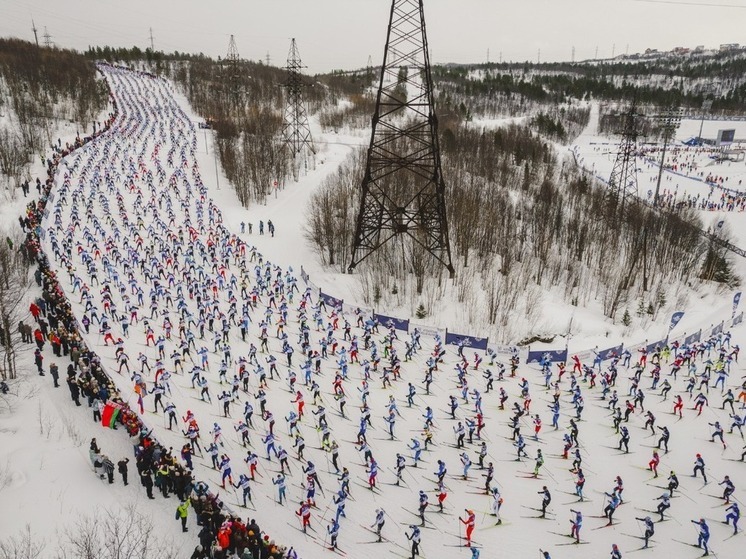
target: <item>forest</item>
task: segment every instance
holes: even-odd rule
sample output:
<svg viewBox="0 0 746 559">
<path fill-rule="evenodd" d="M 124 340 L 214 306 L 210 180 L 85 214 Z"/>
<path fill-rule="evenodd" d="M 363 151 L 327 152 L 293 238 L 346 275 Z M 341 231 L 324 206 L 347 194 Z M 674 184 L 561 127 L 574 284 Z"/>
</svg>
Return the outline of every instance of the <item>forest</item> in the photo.
<svg viewBox="0 0 746 559">
<path fill-rule="evenodd" d="M 53 135 L 59 121 L 65 121 L 76 124 L 81 135 L 90 132 L 92 123 L 107 105 L 108 93 L 105 84 L 97 78 L 95 64 L 79 53 L 69 50 L 53 48 L 40 48 L 31 43 L 15 39 L 0 39 L 0 115 L 7 114 L 8 119 L 5 126 L 0 125 L 0 181 L 13 195 L 23 181 L 29 178 L 28 170 L 31 158 L 42 156 L 51 143 L 57 140 Z"/>
</svg>

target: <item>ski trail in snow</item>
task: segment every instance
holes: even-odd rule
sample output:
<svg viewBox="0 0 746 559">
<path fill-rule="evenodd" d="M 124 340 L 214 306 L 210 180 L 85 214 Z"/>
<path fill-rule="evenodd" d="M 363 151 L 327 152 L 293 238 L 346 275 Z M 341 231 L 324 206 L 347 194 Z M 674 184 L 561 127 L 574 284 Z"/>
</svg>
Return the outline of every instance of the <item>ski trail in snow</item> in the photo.
<svg viewBox="0 0 746 559">
<path fill-rule="evenodd" d="M 249 471 L 243 460 L 250 449 L 258 455 L 261 476 L 251 485 L 257 520 L 276 542 L 295 547 L 304 559 L 332 556 L 322 545 L 308 545 L 295 512 L 308 495 L 307 461 L 297 461 L 286 418 L 298 409 L 287 379 L 293 370 L 306 407 L 298 428 L 306 442 L 304 457 L 314 463 L 318 479 L 310 523 L 321 541 L 338 508 L 332 500 L 340 485 L 318 431 L 312 392 L 304 383 L 301 347 L 304 323 L 311 349 L 322 351 L 321 340 L 329 341 L 329 354 L 311 375 L 325 401 L 329 440 L 339 443 L 339 467 L 349 468 L 349 495 L 340 521 L 339 548 L 361 559 L 371 559 L 383 553 L 404 556 L 410 545 L 405 536 L 419 522 L 420 490 L 427 498 L 421 548 L 423 557 L 442 557 L 439 547 L 462 547 L 466 509 L 476 512 L 474 539 L 488 557 L 493 549 L 521 557 L 567 544 L 571 505 L 587 516 L 580 538 L 590 557 L 607 553 L 613 542 L 625 546 L 621 532 L 633 530 L 635 510 L 622 504 L 608 530 L 593 530 L 606 523 L 599 502 L 589 501 L 564 506 L 560 491 L 574 492 L 576 475 L 570 471 L 572 459 L 559 459 L 569 420 L 574 414 L 567 375 L 560 386 L 561 429 L 553 431 L 549 426 L 542 376 L 537 367 L 520 365 L 517 377 L 495 382 L 510 395 L 505 410 L 499 410 L 497 392 L 486 393 L 484 377 L 470 365 L 463 375 L 469 389 L 464 400 L 454 369 L 461 360 L 451 346 L 437 365 L 429 396 L 421 381 L 439 342 L 422 337 L 422 348 L 404 362 L 409 335 L 399 332 L 395 341 L 383 325 L 371 334 L 368 348 L 354 315 L 343 316 L 330 308 L 318 309 L 315 296 L 302 307 L 303 287 L 293 293 L 294 273 L 273 265 L 223 224 L 221 210 L 207 195 L 196 158 L 196 130 L 165 81 L 129 71 L 102 67 L 121 111 L 110 132 L 68 157 L 56 179 L 54 203 L 44 224 L 44 245 L 79 321 L 95 307 L 99 317 L 107 316 L 113 340 L 120 338 L 131 368 L 139 371 L 138 354 L 143 353 L 153 369 L 159 353 L 147 336 L 146 318 L 155 338 L 164 336 L 163 368 L 172 373 L 173 394 L 163 399 L 174 403 L 181 418 L 191 410 L 199 424 L 203 450 L 210 441 L 214 424 L 222 429 L 224 445 L 217 452 L 230 458 L 233 480 Z M 743 465 L 724 461 L 738 457 L 738 438 L 725 436 L 733 446 L 724 453 L 709 441 L 707 420 L 688 411 L 680 424 L 670 420 L 670 400 L 663 403 L 649 387 L 649 367 L 641 384 L 649 395 L 645 403 L 672 432 L 671 452 L 662 457 L 694 500 L 676 503 L 668 512 L 682 521 L 657 525 L 658 550 L 682 554 L 672 538 L 696 541 L 687 520 L 703 516 L 700 482 L 687 477 L 696 451 L 705 454 L 713 481 L 730 472 L 738 488 L 743 487 Z M 617 439 L 598 389 L 579 382 L 587 404 L 579 425 L 587 473 L 585 490 L 611 491 L 616 474 L 625 478 L 624 498 L 655 508 L 661 489 L 649 487 L 642 413 L 631 414 L 631 454 L 622 456 L 602 445 L 615 446 Z M 501 485 L 500 525 L 492 521 L 492 496 L 483 494 L 486 470 L 478 469 L 479 438 L 457 449 L 455 427 L 476 417 L 474 389 L 482 393 L 483 433 L 495 471 L 491 486 Z M 351 362 L 352 343 L 344 338 L 345 318 L 358 342 L 360 361 L 380 362 L 370 378 L 368 445 L 379 469 L 374 489 L 369 489 L 370 467 L 355 443 L 361 422 L 363 366 Z M 280 470 L 280 462 L 261 445 L 271 426 L 261 416 L 258 395 L 262 381 L 261 366 L 266 374 L 266 408 L 274 414 L 276 443 L 288 451 L 291 471 L 287 476 L 287 504 L 279 505 L 272 479 Z M 545 421 L 538 441 L 533 441 L 530 417 L 519 417 L 529 459 L 517 462 L 509 425 L 512 404 L 523 405 L 518 382 L 524 376 L 534 399 L 530 414 L 540 414 Z M 137 397 L 131 375 L 117 373 L 116 348 L 94 322 L 84 340 L 96 352 L 130 406 L 137 410 Z M 205 346 L 209 368 L 203 372 L 213 404 L 202 400 L 192 385 L 188 358 L 183 373 L 174 373 L 172 356 L 191 332 L 195 339 L 190 354 L 199 364 L 198 349 Z M 195 477 L 208 483 L 234 514 L 245 516 L 232 489 L 220 489 L 221 478 L 207 455 L 195 461 Z M 143 419 L 164 445 L 177 452 L 186 442 L 179 430 L 169 431 L 153 408 L 153 395 L 145 395 Z M 423 417 L 426 405 L 434 411 L 432 440 L 415 469 L 410 448 L 416 438 L 424 448 Z M 238 374 L 245 358 L 248 391 L 239 378 L 236 403 L 230 404 L 227 418 L 217 397 Z M 552 491 L 551 519 L 522 518 L 521 504 L 540 508 L 542 486 Z M 234 433 L 247 401 L 254 405 L 249 449 L 242 448 Z M 713 524 L 711 541 L 720 554 L 735 553 L 739 538 L 724 540 L 726 528 Z M 381 507 L 387 512 L 382 544 L 361 545 L 372 537 L 367 530 Z M 218 376 L 225 349 L 210 329 L 211 318 L 213 330 L 224 332 L 230 352 L 225 383 Z M 437 460 L 444 461 L 445 513 L 438 513 Z M 405 485 L 393 486 L 397 452 L 405 456 Z M 395 367 L 391 352 L 398 356 L 400 377 L 383 386 L 381 369 Z M 337 386 L 347 394 L 346 419 L 334 413 L 338 408 L 334 385 L 338 374 Z M 125 337 L 119 315 L 132 313 L 134 306 L 138 317 Z M 631 373 L 620 367 L 618 390 L 622 404 Z M 396 405 L 394 440 L 390 440 L 386 423 L 392 403 Z M 257 350 L 255 362 L 250 357 L 250 343 L 260 348 L 265 327 L 268 352 Z M 533 478 L 534 458 L 541 447 L 546 463 Z M 450 394 L 460 402 L 453 421 L 446 412 Z M 244 342 L 237 324 L 245 313 L 251 320 Z M 407 406 L 408 382 L 416 388 L 415 405 Z M 86 298 L 74 284 L 76 275 L 90 288 Z M 154 371 L 142 375 L 147 390 L 154 388 Z M 277 357 L 277 374 L 269 375 L 268 355 Z M 288 367 L 282 336 L 294 351 Z M 728 416 L 712 405 L 709 420 Z M 674 383 L 674 393 L 683 391 L 683 374 Z M 462 452 L 474 463 L 464 474 Z M 733 379 L 743 371 L 735 363 Z M 137 287 L 143 290 L 142 302 L 138 302 Z M 466 549 L 452 555 L 469 557 Z M 339 360 L 343 348 L 348 363 Z M 471 365 L 473 350 L 465 351 Z M 567 555 L 558 547 L 555 557 Z"/>
</svg>

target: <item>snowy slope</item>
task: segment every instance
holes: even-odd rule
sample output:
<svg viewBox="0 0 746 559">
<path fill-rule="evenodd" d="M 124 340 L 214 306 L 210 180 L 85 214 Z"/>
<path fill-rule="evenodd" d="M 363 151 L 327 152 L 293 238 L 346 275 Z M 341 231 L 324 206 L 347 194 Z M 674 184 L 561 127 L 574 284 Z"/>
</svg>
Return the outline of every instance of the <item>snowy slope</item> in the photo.
<svg viewBox="0 0 746 559">
<path fill-rule="evenodd" d="M 539 479 L 531 479 L 532 461 L 517 462 L 507 423 L 510 412 L 499 410 L 494 393 L 484 394 L 484 437 L 504 500 L 499 527 L 489 515 L 490 497 L 478 494 L 484 481 L 475 464 L 465 481 L 459 477 L 459 450 L 453 447 L 455 421 L 447 418 L 448 395 L 459 396 L 454 370 L 458 358 L 449 347 L 428 396 L 421 384 L 433 339 L 423 339 L 423 349 L 402 367 L 402 379 L 384 389 L 374 373 L 369 401 L 373 426 L 367 438 L 381 470 L 378 491 L 367 490 L 365 467 L 353 444 L 359 419 L 361 367 L 351 364 L 345 386 L 348 395 L 347 418 L 336 415 L 331 383 L 338 368 L 333 358 L 323 360 L 319 380 L 333 437 L 340 444 L 340 464 L 348 467 L 352 477 L 346 519 L 342 519 L 339 547 L 349 555 L 365 559 L 382 553 L 405 556 L 407 525 L 416 522 L 417 492 L 424 489 L 435 502 L 433 476 L 437 458 L 446 462 L 449 472 L 445 479 L 449 492 L 444 515 L 428 510 L 422 548 L 424 557 L 469 556 L 468 550 L 455 551 L 461 545 L 459 516 L 468 507 L 478 514 L 474 539 L 489 558 L 505 552 L 518 557 L 534 556 L 538 547 L 550 550 L 553 557 L 606 555 L 614 541 L 626 552 L 639 548 L 639 527 L 635 518 L 654 506 L 661 491 L 645 469 L 655 440 L 645 436 L 641 414 L 631 418 L 632 452 L 623 456 L 614 449 L 618 441 L 598 391 L 582 385 L 586 404 L 579 432 L 589 500 L 577 504 L 571 494 L 574 482 L 568 462 L 559 457 L 571 410 L 568 393 L 563 392 L 561 430 L 552 431 L 547 406 L 552 397 L 542 389 L 543 379 L 536 368 L 521 366 L 517 378 L 498 383 L 510 396 L 507 406 L 520 401 L 517 381 L 524 375 L 531 383 L 532 413 L 540 413 L 545 424 L 538 441 L 530 440 L 531 421 L 521 419 L 532 458 L 540 447 L 547 458 Z M 83 180 L 79 171 L 88 164 L 129 176 L 134 186 L 148 192 L 144 172 L 162 164 L 168 178 L 181 169 L 172 189 L 155 181 L 153 195 L 164 202 L 161 214 L 166 220 L 168 201 L 185 200 L 185 206 L 173 203 L 174 231 L 185 221 L 187 207 L 192 224 L 198 224 L 199 167 L 207 182 L 214 169 L 199 159 L 199 143 L 166 84 L 129 73 L 106 70 L 123 112 L 119 123 L 110 134 L 68 159 L 71 182 L 67 195 L 76 190 L 85 198 L 92 193 L 94 215 L 104 215 L 106 200 L 112 219 L 102 223 L 104 236 L 113 235 L 114 225 L 127 234 L 121 215 L 136 219 L 135 195 L 126 179 L 107 188 L 103 182 Z M 648 393 L 646 404 L 672 432 L 671 452 L 662 457 L 661 471 L 677 470 L 681 476 L 682 493 L 673 500 L 672 519 L 657 526 L 655 551 L 695 558 L 701 553 L 676 541 L 695 542 L 691 518 L 712 518 L 712 548 L 723 557 L 734 557 L 742 535 L 727 539 L 732 530 L 716 523 L 724 518 L 714 487 L 689 478 L 695 452 L 703 452 L 712 480 L 720 481 L 728 473 L 741 491 L 744 465 L 729 461 L 740 457 L 738 435 L 727 435 L 728 449 L 709 442 L 709 421 L 728 419 L 713 391 L 712 405 L 699 417 L 688 410 L 678 423 L 670 413 L 670 399 L 664 403 L 650 390 L 646 374 L 642 385 Z M 276 459 L 268 461 L 259 441 L 267 428 L 256 413 L 250 439 L 260 458 L 260 477 L 254 485 L 254 501 L 260 521 L 275 540 L 296 546 L 305 559 L 333 555 L 322 547 L 323 533 L 335 510 L 329 499 L 339 483 L 329 470 L 328 455 L 319 448 L 312 417 L 303 418 L 300 428 L 306 439 L 306 458 L 316 463 L 325 494 L 317 494 L 311 522 L 317 533 L 302 535 L 293 509 L 304 496 L 299 462 L 291 458 L 288 492 L 291 506 L 278 506 L 269 478 L 278 467 Z M 201 402 L 186 373 L 172 377 L 172 399 L 181 415 L 191 409 L 199 421 L 205 443 L 212 423 L 221 425 L 226 445 L 220 449 L 232 458 L 234 475 L 248 472 L 241 459 L 246 455 L 233 430 L 244 404 L 258 388 L 258 379 L 252 374 L 249 394 L 239 391 L 239 401 L 232 408 L 232 418 L 224 418 L 215 397 L 221 388 L 217 374 L 220 356 L 210 350 L 208 377 L 213 403 Z M 274 414 L 279 442 L 294 456 L 284 417 L 295 407 L 285 379 L 288 371 L 275 332 L 277 313 L 273 312 L 268 330 L 270 351 L 277 356 L 280 379 L 269 380 L 268 407 Z M 226 204 L 231 197 L 222 191 L 218 201 L 232 235 L 242 215 L 271 217 L 282 228 L 282 218 L 298 219 L 304 211 L 304 183 L 288 187 L 268 213 L 242 214 Z M 431 405 L 435 415 L 434 446 L 424 454 L 423 468 L 406 467 L 402 486 L 392 485 L 396 451 L 410 457 L 406 447 L 412 437 L 421 437 L 423 408 Z M 138 407 L 129 375 L 117 375 L 113 349 L 93 329 L 86 342 L 102 356 L 114 379 L 133 408 Z M 258 244 L 261 252 L 279 264 L 308 262 L 309 257 L 298 259 L 298 245 L 287 246 L 287 237 L 265 237 Z M 611 491 L 616 474 L 625 478 L 625 503 L 615 516 L 616 525 L 602 529 L 603 491 Z M 123 345 L 134 368 L 139 351 L 147 355 L 152 363 L 157 355 L 152 345 L 147 347 L 142 325 L 136 325 Z M 589 544 L 575 551 L 568 539 L 570 507 L 581 509 L 587 517 L 581 538 Z M 144 418 L 164 444 L 179 449 L 185 440 L 179 433 L 166 430 L 160 414 L 146 413 Z M 286 330 L 296 349 L 292 362 L 301 382 L 296 293 Z M 222 217 L 214 212 L 212 225 L 204 208 L 204 231 L 197 232 L 190 244 L 197 248 L 219 238 L 214 229 Z M 402 416 L 396 423 L 396 440 L 388 440 L 383 421 L 389 396 L 394 396 Z M 383 531 L 387 540 L 379 544 L 365 526 L 372 524 L 376 507 L 384 507 L 390 517 Z M 539 507 L 541 485 L 547 485 L 554 495 L 550 520 L 539 520 L 529 507 Z M 149 208 L 144 219 L 144 245 L 165 240 Z M 209 460 L 196 460 L 196 474 L 218 492 L 220 476 L 209 467 Z M 248 340 L 258 346 L 258 326 L 268 301 L 265 295 L 254 311 Z M 247 355 L 249 349 L 234 327 L 229 334 L 233 360 Z M 58 206 L 62 227 L 57 233 L 60 240 L 75 204 Z M 485 383 L 479 371 L 468 371 L 469 387 L 484 392 Z M 413 408 L 406 407 L 406 382 L 413 382 L 418 392 Z M 461 401 L 457 418 L 474 417 L 474 403 Z M 233 510 L 244 515 L 231 491 L 220 491 Z M 159 311 L 167 310 L 177 333 L 178 315 L 160 300 Z M 227 289 L 219 290 L 219 309 L 228 312 Z M 235 259 L 227 258 L 226 276 L 239 273 Z M 744 370 L 734 363 L 730 385 L 736 385 Z M 325 161 L 335 163 L 344 150 L 331 148 Z M 72 239 L 89 250 L 80 229 L 74 229 Z M 148 293 L 150 286 L 139 269 L 133 276 Z M 621 369 L 619 393 L 626 393 L 628 373 Z M 48 250 L 55 215 L 53 211 L 46 223 Z M 404 333 L 394 344 L 400 357 L 404 356 Z M 62 285 L 70 295 L 73 290 L 66 273 L 61 274 Z M 77 315 L 83 316 L 78 294 L 71 296 Z M 122 251 L 125 239 L 135 240 L 125 233 L 113 242 Z M 255 285 L 254 262 L 248 262 L 250 285 Z M 99 288 L 93 287 L 94 305 L 102 307 Z M 323 333 L 310 329 L 314 349 Z M 476 444 L 467 444 L 467 452 L 476 463 Z M 374 337 L 382 354 L 384 329 Z M 185 299 L 189 311 L 197 315 L 195 300 Z M 312 398 L 307 388 L 301 385 L 310 412 Z M 78 257 L 73 258 L 78 274 L 86 275 Z M 151 321 L 157 335 L 162 332 L 161 319 Z M 196 343 L 212 349 L 212 336 Z M 117 211 L 116 196 L 120 194 L 124 210 Z M 266 354 L 259 353 L 259 362 L 267 369 Z M 146 304 L 140 308 L 140 317 L 150 314 Z M 114 294 L 118 309 L 123 310 L 121 296 Z M 329 172 L 326 163 L 312 173 Z M 145 399 L 145 408 L 152 411 L 151 396 Z M 341 330 L 332 334 L 344 345 Z M 166 356 L 177 346 L 166 343 Z M 104 155 L 107 144 L 116 156 Z M 439 549 L 453 545 L 455 554 Z M 209 264 L 204 272 L 216 278 Z M 675 390 L 684 388 L 680 376 Z M 138 177 L 129 169 L 133 161 Z M 153 376 L 145 378 L 151 389 Z M 743 339 L 742 328 L 734 335 Z"/>
</svg>

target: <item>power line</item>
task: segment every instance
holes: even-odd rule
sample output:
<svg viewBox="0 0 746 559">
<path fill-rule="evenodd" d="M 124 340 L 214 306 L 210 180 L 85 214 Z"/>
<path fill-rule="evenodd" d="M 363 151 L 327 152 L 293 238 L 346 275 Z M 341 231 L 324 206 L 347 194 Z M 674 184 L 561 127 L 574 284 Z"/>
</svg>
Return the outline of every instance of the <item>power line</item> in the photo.
<svg viewBox="0 0 746 559">
<path fill-rule="evenodd" d="M 687 6 L 706 7 L 732 8 L 741 9 L 746 9 L 746 5 L 726 4 L 713 4 L 702 2 L 685 2 L 677 0 L 633 0 L 631 1 L 645 3 L 667 4 Z"/>
<path fill-rule="evenodd" d="M 48 33 L 47 28 L 45 25 L 44 29 L 44 33 L 43 35 L 45 47 L 50 48 L 51 48 L 52 44 L 51 40 L 52 36 Z"/>
</svg>

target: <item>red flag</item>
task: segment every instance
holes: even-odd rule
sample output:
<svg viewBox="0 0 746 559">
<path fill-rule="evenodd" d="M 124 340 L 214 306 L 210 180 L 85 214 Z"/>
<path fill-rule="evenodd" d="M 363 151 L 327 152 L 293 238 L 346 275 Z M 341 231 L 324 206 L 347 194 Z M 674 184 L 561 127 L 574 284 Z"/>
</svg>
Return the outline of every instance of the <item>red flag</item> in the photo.
<svg viewBox="0 0 746 559">
<path fill-rule="evenodd" d="M 102 419 L 101 421 L 103 426 L 106 427 L 113 428 L 119 415 L 121 408 L 122 407 L 110 401 L 108 401 L 104 407 L 101 415 Z"/>
</svg>

